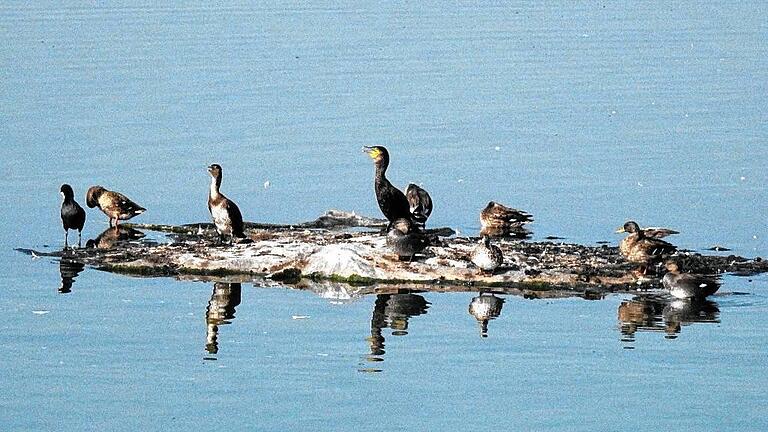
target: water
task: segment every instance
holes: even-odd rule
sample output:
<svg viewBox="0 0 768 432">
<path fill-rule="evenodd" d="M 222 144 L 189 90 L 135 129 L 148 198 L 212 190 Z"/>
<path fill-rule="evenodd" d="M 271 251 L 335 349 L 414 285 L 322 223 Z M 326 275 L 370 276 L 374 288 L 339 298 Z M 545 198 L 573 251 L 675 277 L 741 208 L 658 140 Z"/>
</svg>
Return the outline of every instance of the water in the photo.
<svg viewBox="0 0 768 432">
<path fill-rule="evenodd" d="M 179 223 L 206 221 L 207 165 L 216 161 L 224 167 L 224 191 L 238 202 L 247 219 L 268 222 L 306 221 L 333 207 L 376 215 L 370 162 L 360 151 L 361 145 L 384 144 L 392 153 L 391 179 L 399 186 L 416 181 L 429 190 L 437 204 L 430 223 L 475 233 L 478 211 L 491 199 L 534 213 L 534 240 L 554 234 L 581 243 L 619 240 L 611 232 L 628 218 L 681 230 L 674 243 L 696 251 L 719 243 L 744 256 L 766 256 L 766 94 L 768 79 L 766 12 L 763 4 L 605 4 L 588 2 L 551 4 L 302 4 L 212 6 L 180 2 L 172 6 L 5 2 L 0 8 L 0 158 L 3 162 L 0 226 L 3 325 L 0 413 L 5 429 L 196 429 L 214 423 L 225 429 L 356 429 L 384 424 L 400 429 L 475 428 L 656 430 L 660 428 L 761 430 L 766 428 L 766 277 L 726 278 L 712 321 L 684 323 L 672 339 L 661 315 L 631 336 L 623 333 L 617 310 L 631 296 L 610 296 L 602 301 L 505 299 L 501 317 L 489 323 L 487 339 L 467 310 L 474 293 L 420 293 L 429 306 L 410 318 L 403 336 L 402 320 L 375 314 L 377 299 L 369 296 L 339 304 L 309 292 L 244 285 L 234 315 L 219 325 L 218 353 L 210 354 L 206 315 L 214 283 L 122 277 L 87 269 L 77 274 L 69 293 L 62 294 L 58 262 L 15 254 L 14 247 L 56 250 L 64 244 L 58 218 L 58 185 L 72 183 L 81 205 L 86 187 L 98 183 L 124 192 L 149 209 L 140 222 Z M 89 211 L 84 238 L 94 238 L 107 226 L 104 216 Z M 373 321 L 395 326 L 383 328 L 384 354 L 370 352 Z"/>
</svg>

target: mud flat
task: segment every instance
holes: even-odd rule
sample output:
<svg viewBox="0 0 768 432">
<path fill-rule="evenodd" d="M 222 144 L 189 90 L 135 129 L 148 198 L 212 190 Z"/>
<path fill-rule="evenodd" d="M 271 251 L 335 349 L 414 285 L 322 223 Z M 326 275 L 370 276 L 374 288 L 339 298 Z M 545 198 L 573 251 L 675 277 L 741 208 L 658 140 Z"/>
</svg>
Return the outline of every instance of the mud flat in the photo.
<svg viewBox="0 0 768 432">
<path fill-rule="evenodd" d="M 247 223 L 248 240 L 233 245 L 222 244 L 209 223 L 181 225 L 124 224 L 119 230 L 108 229 L 85 247 L 50 253 L 23 249 L 19 251 L 40 256 L 56 256 L 105 271 L 140 276 L 171 277 L 253 283 L 259 285 L 291 285 L 312 290 L 353 292 L 360 295 L 376 292 L 398 291 L 403 288 L 427 291 L 481 290 L 486 289 L 532 296 L 593 295 L 599 297 L 606 292 L 631 292 L 659 287 L 658 277 L 640 273 L 620 256 L 616 247 L 606 245 L 590 246 L 553 242 L 532 242 L 509 239 L 496 239 L 504 254 L 504 265 L 492 274 L 481 273 L 469 260 L 469 254 L 477 242 L 477 238 L 455 237 L 450 229 L 430 230 L 436 242 L 411 262 L 399 260 L 387 247 L 381 231 L 386 222 L 346 212 L 330 211 L 317 220 L 292 226 Z M 746 275 L 768 271 L 768 263 L 762 259 L 680 252 L 677 257 L 688 271 L 712 274 L 730 273 Z M 163 234 L 167 241 L 146 241 L 142 231 L 155 231 Z"/>
</svg>

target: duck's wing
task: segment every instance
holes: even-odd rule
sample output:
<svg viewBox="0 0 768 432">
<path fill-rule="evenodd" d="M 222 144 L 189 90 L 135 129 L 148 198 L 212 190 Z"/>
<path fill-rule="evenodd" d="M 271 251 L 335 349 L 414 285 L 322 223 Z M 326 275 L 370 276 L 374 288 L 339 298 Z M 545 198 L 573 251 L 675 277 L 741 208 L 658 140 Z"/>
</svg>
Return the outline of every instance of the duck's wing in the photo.
<svg viewBox="0 0 768 432">
<path fill-rule="evenodd" d="M 645 237 L 637 241 L 636 246 L 648 255 L 655 257 L 671 254 L 677 251 L 677 247 L 665 241 L 655 238 Z"/>
<path fill-rule="evenodd" d="M 121 193 L 112 191 L 108 191 L 103 194 L 99 201 L 103 210 L 105 206 L 102 202 L 106 202 L 107 207 L 111 210 L 119 212 L 121 214 L 127 214 L 136 215 L 144 212 L 146 209 L 140 206 Z"/>
<path fill-rule="evenodd" d="M 232 227 L 232 232 L 234 237 L 245 238 L 244 229 L 244 224 L 242 215 L 239 208 L 232 200 L 226 199 L 226 204 L 227 212 L 230 216 Z"/>
<path fill-rule="evenodd" d="M 679 231 L 673 230 L 668 228 L 658 227 L 648 227 L 643 229 L 644 235 L 648 237 L 659 239 L 666 237 L 670 235 L 679 234 Z"/>
</svg>

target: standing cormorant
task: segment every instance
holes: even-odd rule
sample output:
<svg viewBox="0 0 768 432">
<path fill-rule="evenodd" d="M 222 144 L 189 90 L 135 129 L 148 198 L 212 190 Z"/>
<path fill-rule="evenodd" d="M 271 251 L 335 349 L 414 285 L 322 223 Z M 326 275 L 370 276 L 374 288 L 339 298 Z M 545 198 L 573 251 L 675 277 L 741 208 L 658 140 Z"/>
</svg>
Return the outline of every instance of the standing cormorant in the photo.
<svg viewBox="0 0 768 432">
<path fill-rule="evenodd" d="M 220 188 L 222 180 L 222 167 L 217 164 L 213 164 L 208 167 L 208 171 L 212 178 L 211 181 L 208 202 L 208 208 L 212 217 L 216 229 L 220 236 L 230 235 L 232 239 L 246 237 L 243 231 L 244 227 L 242 215 L 237 205 L 220 192 Z"/>
<path fill-rule="evenodd" d="M 412 208 L 409 200 L 403 192 L 392 185 L 386 177 L 386 173 L 389 163 L 389 154 L 386 148 L 382 146 L 366 147 L 362 149 L 366 153 L 373 159 L 376 169 L 374 187 L 377 200 L 379 206 L 386 219 L 390 222 L 390 228 L 396 220 L 404 218 L 423 224 L 421 221 L 425 221 L 431 211 L 431 199 L 427 193 L 423 189 L 416 187 L 424 193 L 419 195 L 418 191 L 414 190 L 417 200 L 421 200 L 425 197 L 429 199 L 428 210 L 426 207 L 426 202 L 422 203 L 418 216 L 414 216 L 411 211 Z M 417 201 L 415 207 L 419 207 Z"/>
</svg>

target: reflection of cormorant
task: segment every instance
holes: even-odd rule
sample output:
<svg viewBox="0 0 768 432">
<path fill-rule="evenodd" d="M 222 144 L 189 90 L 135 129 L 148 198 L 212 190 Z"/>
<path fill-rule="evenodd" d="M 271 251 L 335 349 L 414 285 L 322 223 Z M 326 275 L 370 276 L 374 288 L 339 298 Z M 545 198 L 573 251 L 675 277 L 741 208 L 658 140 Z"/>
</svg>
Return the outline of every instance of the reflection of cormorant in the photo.
<svg viewBox="0 0 768 432">
<path fill-rule="evenodd" d="M 113 248 L 120 242 L 136 240 L 145 237 L 144 233 L 135 229 L 124 226 L 117 226 L 106 229 L 94 239 L 88 240 L 86 243 L 86 248 L 109 249 Z"/>
<path fill-rule="evenodd" d="M 212 295 L 206 310 L 206 318 L 207 328 L 205 350 L 211 354 L 216 354 L 218 351 L 218 326 L 228 324 L 235 316 L 235 309 L 241 302 L 241 283 L 230 283 L 216 282 L 214 285 Z"/>
<path fill-rule="evenodd" d="M 385 352 L 385 339 L 382 330 L 387 327 L 392 328 L 392 335 L 398 336 L 407 334 L 409 317 L 426 314 L 430 303 L 421 295 L 407 293 L 409 294 L 383 294 L 377 295 L 371 321 L 371 336 L 367 338 L 370 348 L 370 355 L 367 361 L 383 361 L 382 357 Z"/>
<path fill-rule="evenodd" d="M 469 313 L 476 318 L 481 328 L 481 337 L 488 337 L 488 322 L 493 319 L 497 318 L 500 314 L 505 300 L 492 294 L 488 295 L 481 294 L 473 298 L 472 299 L 469 305 Z"/>
<path fill-rule="evenodd" d="M 61 293 L 70 293 L 74 280 L 78 275 L 79 273 L 83 271 L 85 267 L 83 263 L 68 257 L 62 257 L 60 261 L 60 266 L 61 286 L 58 291 Z"/>
<path fill-rule="evenodd" d="M 668 338 L 675 338 L 680 331 L 682 326 L 691 323 L 719 323 L 719 310 L 716 303 L 705 300 L 694 301 L 663 298 L 647 296 L 638 296 L 631 300 L 623 301 L 617 310 L 624 342 L 634 342 L 634 335 L 637 331 L 656 332 L 665 332 Z"/>
</svg>

